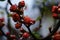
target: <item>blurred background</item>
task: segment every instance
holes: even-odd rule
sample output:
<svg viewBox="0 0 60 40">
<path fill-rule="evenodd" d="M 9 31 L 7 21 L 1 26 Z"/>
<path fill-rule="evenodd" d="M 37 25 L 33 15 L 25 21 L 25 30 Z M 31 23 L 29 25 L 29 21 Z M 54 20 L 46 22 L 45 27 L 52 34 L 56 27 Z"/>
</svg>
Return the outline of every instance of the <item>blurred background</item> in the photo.
<svg viewBox="0 0 60 40">
<path fill-rule="evenodd" d="M 24 9 L 24 14 L 25 16 L 28 16 L 33 19 L 36 20 L 38 16 L 38 17 L 41 16 L 41 13 L 39 7 L 43 7 L 42 2 L 43 2 L 43 0 L 24 0 L 27 7 L 26 7 L 26 9 Z M 49 31 L 48 28 L 54 24 L 54 20 L 51 15 L 48 15 L 48 16 L 43 16 L 43 18 L 42 18 L 42 26 L 41 29 L 37 32 L 42 35 L 43 37 L 46 37 L 49 34 Z M 2 29 L 4 31 L 5 34 L 7 32 L 9 31 L 8 28 L 6 27 L 8 23 L 8 16 L 7 16 L 7 11 L 10 13 L 9 8 L 10 8 L 10 4 L 7 4 L 7 0 L 4 1 L 0 1 L 0 19 L 1 17 L 4 17 L 5 20 L 5 26 Z M 15 22 L 12 19 L 11 17 L 9 17 L 10 18 L 10 21 L 12 28 L 14 28 L 16 31 L 19 32 L 19 29 L 15 29 Z M 60 2 L 60 0 L 49 0 L 46 2 L 46 5 L 48 5 L 54 2 L 54 3 L 59 3 Z M 36 21 L 36 23 L 34 25 L 31 25 L 30 29 L 31 29 L 32 32 L 35 27 L 38 27 L 40 23 L 39 23 L 39 21 Z M 17 4 L 18 5 L 18 2 L 20 2 L 21 0 L 11 0 L 12 3 L 14 4 Z M 1 39 L 0 40 L 5 40 L 6 38 L 4 36 L 0 37 Z M 22 27 L 27 31 L 28 31 L 27 28 L 23 25 Z M 6 10 L 6 6 L 7 6 L 7 10 Z M 3 39 L 2 39 L 3 38 Z M 5 39 L 4 38 L 5 38 Z"/>
</svg>

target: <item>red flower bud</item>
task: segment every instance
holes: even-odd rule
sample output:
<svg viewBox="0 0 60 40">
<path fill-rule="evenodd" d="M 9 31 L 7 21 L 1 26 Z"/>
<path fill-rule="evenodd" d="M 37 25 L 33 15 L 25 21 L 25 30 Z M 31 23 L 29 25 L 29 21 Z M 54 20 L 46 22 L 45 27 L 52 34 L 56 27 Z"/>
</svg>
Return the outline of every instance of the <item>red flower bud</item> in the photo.
<svg viewBox="0 0 60 40">
<path fill-rule="evenodd" d="M 58 14 L 54 13 L 53 12 L 53 16 L 52 14 L 53 18 L 57 19 L 58 18 Z"/>
<path fill-rule="evenodd" d="M 18 7 L 20 8 L 25 6 L 25 2 L 24 1 L 20 1 L 22 2 L 19 2 Z"/>
<path fill-rule="evenodd" d="M 15 13 L 11 15 L 13 16 L 12 17 L 15 22 L 20 20 L 20 16 L 16 13 Z"/>
<path fill-rule="evenodd" d="M 25 32 L 23 35 L 24 38 L 28 38 L 29 37 L 29 33 Z"/>
<path fill-rule="evenodd" d="M 31 24 L 34 24 L 35 22 L 35 20 L 31 20 Z"/>
<path fill-rule="evenodd" d="M 16 23 L 15 26 L 16 29 L 18 29 L 23 25 L 20 23 Z"/>
<path fill-rule="evenodd" d="M 9 36 L 10 36 L 10 32 L 7 32 L 6 35 Z"/>
<path fill-rule="evenodd" d="M 31 18 L 27 16 L 24 17 L 24 21 L 26 24 L 30 24 L 31 20 Z"/>
<path fill-rule="evenodd" d="M 27 24 L 34 24 L 35 22 L 35 20 L 32 20 L 30 17 L 26 16 L 24 18 L 24 22 Z"/>
<path fill-rule="evenodd" d="M 10 8 L 11 13 L 12 12 L 15 12 L 17 9 L 17 5 L 12 5 Z"/>
<path fill-rule="evenodd" d="M 53 38 L 53 40 L 60 40 L 60 34 L 55 34 Z"/>
<path fill-rule="evenodd" d="M 4 22 L 4 18 L 0 18 L 0 21 L 3 22 Z"/>
<path fill-rule="evenodd" d="M 55 12 L 57 12 L 58 7 L 57 6 L 53 6 L 52 9 L 53 14 Z"/>
</svg>

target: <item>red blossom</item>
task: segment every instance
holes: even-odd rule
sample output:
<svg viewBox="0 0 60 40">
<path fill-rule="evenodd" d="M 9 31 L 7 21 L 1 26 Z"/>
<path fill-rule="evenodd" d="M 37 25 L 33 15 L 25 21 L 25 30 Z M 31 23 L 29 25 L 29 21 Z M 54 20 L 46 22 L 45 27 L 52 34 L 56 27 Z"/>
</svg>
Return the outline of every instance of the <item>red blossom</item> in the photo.
<svg viewBox="0 0 60 40">
<path fill-rule="evenodd" d="M 58 6 L 53 6 L 52 9 L 53 14 L 55 12 L 57 12 Z"/>
<path fill-rule="evenodd" d="M 24 22 L 27 24 L 34 24 L 35 22 L 35 20 L 32 20 L 30 17 L 26 16 L 24 18 Z"/>
<path fill-rule="evenodd" d="M 29 33 L 25 32 L 25 34 L 24 32 L 22 36 L 25 38 L 28 38 L 29 37 Z"/>
<path fill-rule="evenodd" d="M 25 2 L 24 1 L 20 1 L 22 2 L 19 2 L 18 7 L 20 8 L 25 6 Z"/>
<path fill-rule="evenodd" d="M 18 29 L 23 25 L 20 23 L 16 23 L 15 26 L 16 29 Z"/>
<path fill-rule="evenodd" d="M 12 5 L 10 8 L 11 13 L 12 12 L 15 12 L 17 9 L 17 5 Z"/>
<path fill-rule="evenodd" d="M 13 12 L 12 17 L 14 21 L 19 21 L 20 20 L 20 16 L 16 13 L 14 13 Z"/>
</svg>

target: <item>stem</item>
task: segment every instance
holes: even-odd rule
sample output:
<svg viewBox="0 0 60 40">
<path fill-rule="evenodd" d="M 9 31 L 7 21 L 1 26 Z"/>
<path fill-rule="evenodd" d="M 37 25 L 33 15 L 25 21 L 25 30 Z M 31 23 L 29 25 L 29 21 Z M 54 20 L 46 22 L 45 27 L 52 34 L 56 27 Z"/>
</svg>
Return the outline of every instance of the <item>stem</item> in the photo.
<svg viewBox="0 0 60 40">
<path fill-rule="evenodd" d="M 0 28 L 0 30 L 5 37 L 7 37 L 7 39 L 11 40 L 9 36 L 7 36 Z"/>
<path fill-rule="evenodd" d="M 31 26 L 29 25 L 28 27 L 24 22 L 24 24 L 28 30 L 30 34 L 31 34 L 34 39 L 35 40 L 40 40 L 38 39 L 37 39 L 31 31 L 29 27 Z M 21 22 L 23 21 L 18 21 Z"/>
<path fill-rule="evenodd" d="M 8 0 L 8 1 L 8 2 L 11 6 L 12 4 L 10 0 Z"/>
<path fill-rule="evenodd" d="M 34 34 L 33 35 L 29 27 L 27 27 L 29 31 L 29 32 L 32 36 L 33 37 L 34 37 L 34 40 L 40 40 L 38 39 L 34 36 Z"/>
<path fill-rule="evenodd" d="M 2 30 L 0 28 L 0 30 L 4 36 L 6 36 Z"/>
<path fill-rule="evenodd" d="M 31 26 L 29 25 L 28 27 L 24 22 L 20 21 L 18 21 L 24 24 L 28 30 L 29 32 L 32 36 L 32 38 L 33 36 L 35 40 L 39 40 L 34 36 L 34 33 L 33 35 L 29 27 Z"/>
<path fill-rule="evenodd" d="M 49 27 L 49 32 L 52 33 L 52 30 L 51 32 L 52 27 Z"/>
</svg>

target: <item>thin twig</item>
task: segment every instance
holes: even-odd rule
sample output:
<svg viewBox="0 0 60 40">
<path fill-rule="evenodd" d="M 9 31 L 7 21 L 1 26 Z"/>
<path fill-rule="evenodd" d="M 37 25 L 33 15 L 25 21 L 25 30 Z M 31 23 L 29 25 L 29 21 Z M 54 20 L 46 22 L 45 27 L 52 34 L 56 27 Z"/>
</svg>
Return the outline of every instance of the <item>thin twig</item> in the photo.
<svg viewBox="0 0 60 40">
<path fill-rule="evenodd" d="M 8 2 L 11 6 L 12 4 L 10 0 L 8 0 L 8 1 Z"/>
</svg>

